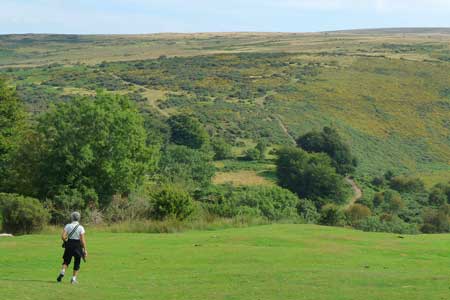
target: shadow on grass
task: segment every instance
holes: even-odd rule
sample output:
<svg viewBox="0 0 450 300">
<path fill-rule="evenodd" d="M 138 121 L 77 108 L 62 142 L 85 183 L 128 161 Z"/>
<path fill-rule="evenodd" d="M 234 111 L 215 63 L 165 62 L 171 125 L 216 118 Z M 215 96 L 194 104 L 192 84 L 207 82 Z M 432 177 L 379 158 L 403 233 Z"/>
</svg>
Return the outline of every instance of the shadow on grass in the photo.
<svg viewBox="0 0 450 300">
<path fill-rule="evenodd" d="M 0 282 L 4 281 L 15 282 L 30 282 L 47 283 L 52 283 L 57 284 L 56 280 L 47 280 L 29 279 L 14 279 L 4 278 L 0 278 Z"/>
</svg>

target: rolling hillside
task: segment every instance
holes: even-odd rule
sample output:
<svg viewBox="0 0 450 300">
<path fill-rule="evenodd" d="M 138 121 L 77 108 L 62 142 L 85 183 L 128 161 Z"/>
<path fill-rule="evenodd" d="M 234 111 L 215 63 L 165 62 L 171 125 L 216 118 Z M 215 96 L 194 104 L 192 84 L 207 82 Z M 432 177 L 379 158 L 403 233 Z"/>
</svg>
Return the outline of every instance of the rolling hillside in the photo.
<svg viewBox="0 0 450 300">
<path fill-rule="evenodd" d="M 449 29 L 383 29 L 302 34 L 264 33 L 170 34 L 125 36 L 0 35 L 0 75 L 10 78 L 31 111 L 37 114 L 45 109 L 50 102 L 63 101 L 77 94 L 90 95 L 100 88 L 128 95 L 139 103 L 142 109 L 162 118 L 181 111 L 193 113 L 207 126 L 210 132 L 225 137 L 238 148 L 244 148 L 259 140 L 266 140 L 274 145 L 289 144 L 292 139 L 310 130 L 332 125 L 336 127 L 351 145 L 360 162 L 358 176 L 375 175 L 390 169 L 418 174 L 431 183 L 447 180 L 450 176 L 450 36 Z"/>
</svg>

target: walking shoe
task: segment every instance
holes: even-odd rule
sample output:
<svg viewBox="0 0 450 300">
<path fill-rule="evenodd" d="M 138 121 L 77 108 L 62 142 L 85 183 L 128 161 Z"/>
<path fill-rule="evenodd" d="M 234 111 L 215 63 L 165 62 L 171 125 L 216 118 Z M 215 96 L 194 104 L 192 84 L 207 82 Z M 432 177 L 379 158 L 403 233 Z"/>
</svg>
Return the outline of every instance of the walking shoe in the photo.
<svg viewBox="0 0 450 300">
<path fill-rule="evenodd" d="M 64 274 L 59 274 L 59 276 L 57 278 L 57 282 L 61 282 L 64 276 Z"/>
<path fill-rule="evenodd" d="M 78 284 L 78 281 L 75 279 L 71 279 L 71 284 Z"/>
</svg>

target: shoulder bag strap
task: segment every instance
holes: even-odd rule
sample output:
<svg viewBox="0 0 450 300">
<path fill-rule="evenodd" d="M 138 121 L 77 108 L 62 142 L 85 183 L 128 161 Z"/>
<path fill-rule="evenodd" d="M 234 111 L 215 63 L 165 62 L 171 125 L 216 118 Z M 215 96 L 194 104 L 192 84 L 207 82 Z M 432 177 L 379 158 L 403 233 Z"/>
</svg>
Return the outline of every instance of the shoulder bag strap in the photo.
<svg viewBox="0 0 450 300">
<path fill-rule="evenodd" d="M 74 228 L 70 233 L 71 234 L 69 234 L 67 239 L 69 240 L 71 238 L 78 228 L 80 224 L 77 224 Z"/>
</svg>

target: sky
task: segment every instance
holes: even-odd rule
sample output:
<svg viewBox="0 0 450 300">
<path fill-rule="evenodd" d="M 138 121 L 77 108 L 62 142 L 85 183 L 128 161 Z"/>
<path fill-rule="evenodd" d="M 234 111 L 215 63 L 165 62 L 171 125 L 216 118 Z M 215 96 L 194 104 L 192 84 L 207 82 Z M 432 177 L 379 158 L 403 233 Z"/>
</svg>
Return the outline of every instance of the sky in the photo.
<svg viewBox="0 0 450 300">
<path fill-rule="evenodd" d="M 168 32 L 232 32 L 241 31 L 274 32 L 312 32 L 348 29 L 402 27 L 450 27 L 450 0 L 219 0 L 82 0 L 0 0 L 0 34 L 25 33 L 105 34 L 134 34 Z"/>
</svg>

